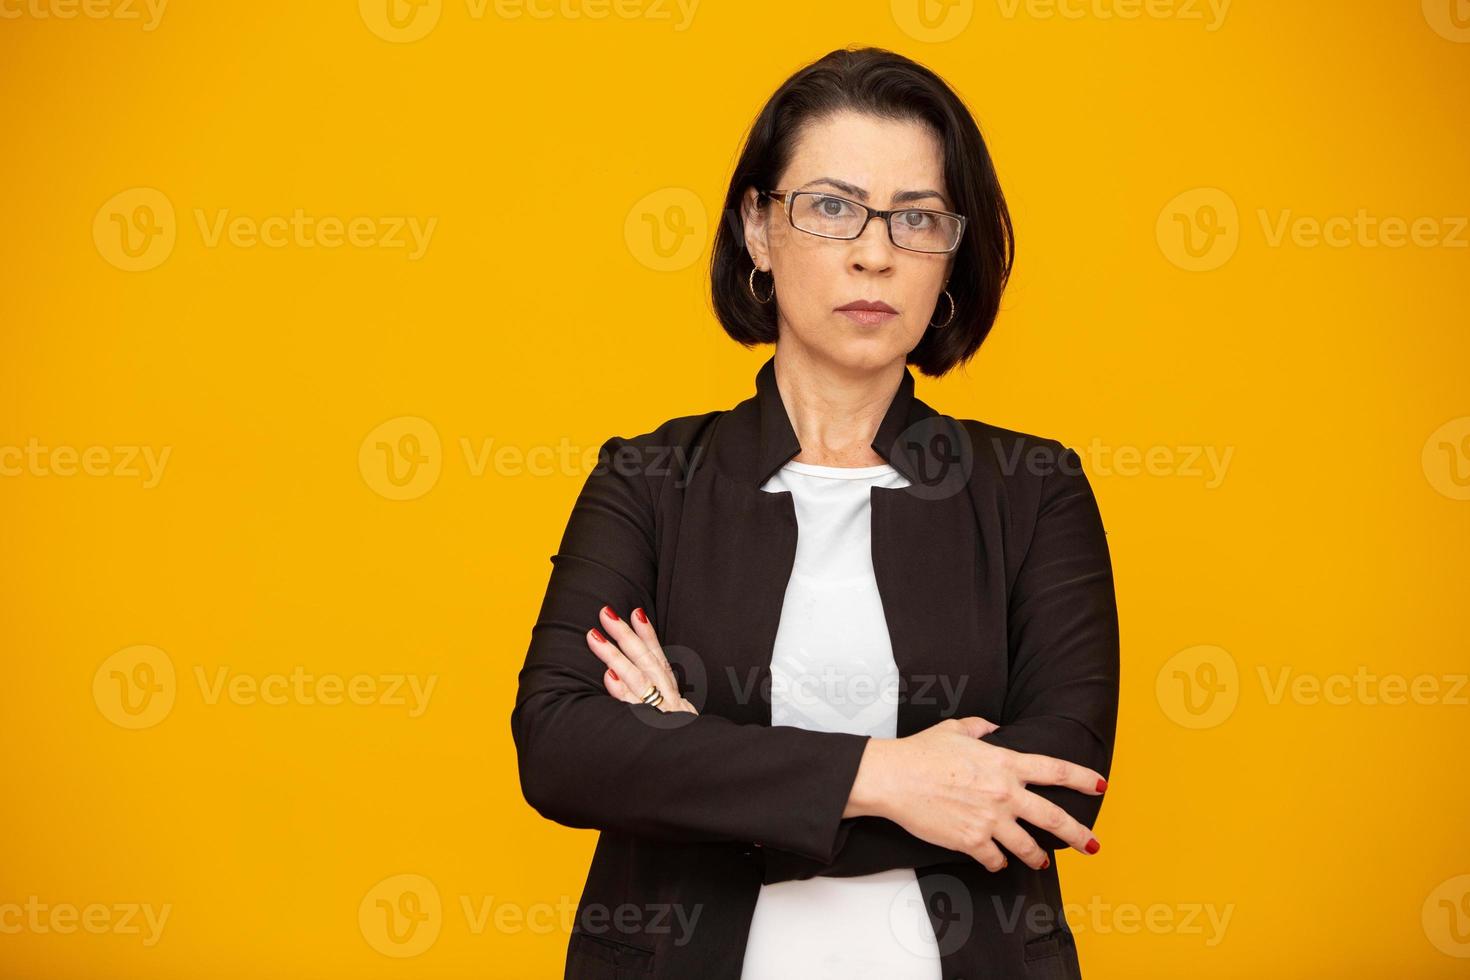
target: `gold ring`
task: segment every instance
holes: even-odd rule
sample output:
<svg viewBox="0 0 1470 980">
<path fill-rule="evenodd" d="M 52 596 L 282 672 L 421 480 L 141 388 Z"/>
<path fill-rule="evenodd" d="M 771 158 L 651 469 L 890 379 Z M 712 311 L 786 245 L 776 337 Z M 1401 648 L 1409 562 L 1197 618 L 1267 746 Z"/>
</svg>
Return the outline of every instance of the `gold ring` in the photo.
<svg viewBox="0 0 1470 980">
<path fill-rule="evenodd" d="M 640 701 L 645 704 L 656 707 L 662 702 L 663 698 L 662 692 L 658 690 L 657 686 L 651 684 L 648 690 L 641 696 Z"/>
</svg>

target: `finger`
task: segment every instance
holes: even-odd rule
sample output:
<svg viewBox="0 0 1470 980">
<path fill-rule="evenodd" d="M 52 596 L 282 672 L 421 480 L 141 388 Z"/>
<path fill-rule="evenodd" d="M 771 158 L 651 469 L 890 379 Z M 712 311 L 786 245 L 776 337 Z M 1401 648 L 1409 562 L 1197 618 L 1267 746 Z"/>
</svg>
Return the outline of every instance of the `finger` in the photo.
<svg viewBox="0 0 1470 980">
<path fill-rule="evenodd" d="M 1049 856 L 1036 842 L 1031 836 L 1012 821 L 1002 821 L 1001 825 L 997 827 L 993 837 L 1010 852 L 1031 868 L 1039 870 L 1048 866 L 1050 862 Z"/>
<path fill-rule="evenodd" d="M 630 692 L 635 691 L 639 694 L 648 689 L 649 682 L 637 666 L 625 656 L 617 644 L 613 642 L 598 629 L 594 628 L 587 632 L 587 641 L 590 649 L 603 662 L 605 666 L 615 672 L 623 684 Z M 640 698 L 635 694 L 632 701 L 637 702 Z"/>
<path fill-rule="evenodd" d="M 1085 854 L 1094 853 L 1096 849 L 1088 850 L 1089 841 L 1095 841 L 1094 833 L 1059 806 L 1031 791 L 1021 794 L 1020 805 L 1017 810 L 1017 816 L 1025 819 L 1037 828 L 1047 831 L 1065 842 L 1073 848 Z"/>
<path fill-rule="evenodd" d="M 990 871 L 997 872 L 1008 866 L 1008 861 L 1004 855 L 991 839 L 987 839 L 985 842 L 967 851 L 973 857 Z"/>
<path fill-rule="evenodd" d="M 643 608 L 639 607 L 634 609 L 630 621 L 635 634 L 639 636 L 655 658 L 669 675 L 673 678 L 673 670 L 663 650 L 651 621 Z"/>
<path fill-rule="evenodd" d="M 641 637 L 609 606 L 605 605 L 600 610 L 600 619 L 609 638 L 615 642 L 621 651 L 638 669 L 642 686 L 635 689 L 640 696 L 652 685 L 664 694 L 664 700 L 677 700 L 680 696 L 671 672 L 664 668 L 661 657 L 655 657 Z M 630 687 L 636 683 L 629 680 Z"/>
<path fill-rule="evenodd" d="M 636 703 L 637 699 L 613 670 L 609 668 L 603 674 L 604 685 L 610 695 L 621 701 L 632 703 Z"/>
<path fill-rule="evenodd" d="M 999 726 L 979 716 L 968 716 L 955 719 L 970 738 L 979 738 L 996 730 Z"/>
<path fill-rule="evenodd" d="M 1090 795 L 1099 795 L 1107 788 L 1106 780 L 1095 770 L 1046 755 L 1030 753 L 1013 753 L 1015 770 L 1025 782 L 1065 786 Z"/>
</svg>

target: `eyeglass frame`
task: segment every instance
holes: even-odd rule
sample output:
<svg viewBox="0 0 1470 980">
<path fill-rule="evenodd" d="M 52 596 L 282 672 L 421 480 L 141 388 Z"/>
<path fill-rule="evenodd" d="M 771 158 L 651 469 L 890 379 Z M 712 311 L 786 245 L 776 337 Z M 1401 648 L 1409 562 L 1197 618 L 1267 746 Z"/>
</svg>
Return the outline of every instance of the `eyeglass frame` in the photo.
<svg viewBox="0 0 1470 980">
<path fill-rule="evenodd" d="M 939 255 L 954 254 L 963 242 L 964 234 L 968 219 L 965 215 L 940 209 L 915 207 L 907 207 L 884 210 L 876 209 L 837 194 L 814 189 L 769 189 L 758 191 L 766 198 L 779 200 L 791 226 L 804 233 L 830 240 L 850 241 L 860 239 L 874 216 L 882 218 L 891 244 L 895 247 L 927 255 Z M 792 201 L 798 193 L 808 193 L 843 201 L 866 211 L 866 217 L 855 235 L 848 237 L 825 235 L 797 226 L 792 219 Z M 943 215 L 957 219 L 960 223 L 955 245 L 945 251 L 932 251 L 917 249 L 899 244 L 894 238 L 891 216 L 912 211 Z"/>
</svg>

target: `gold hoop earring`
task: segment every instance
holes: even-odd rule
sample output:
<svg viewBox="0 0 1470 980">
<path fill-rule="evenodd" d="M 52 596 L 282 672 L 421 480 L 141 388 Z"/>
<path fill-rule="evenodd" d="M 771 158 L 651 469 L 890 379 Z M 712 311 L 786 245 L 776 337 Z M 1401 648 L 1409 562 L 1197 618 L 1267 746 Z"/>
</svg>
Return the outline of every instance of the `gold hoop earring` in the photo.
<svg viewBox="0 0 1470 980">
<path fill-rule="evenodd" d="M 943 323 L 939 324 L 930 323 L 929 327 L 935 329 L 941 329 L 948 326 L 953 320 L 957 311 L 955 301 L 947 289 L 941 294 L 949 300 L 951 308 L 948 318 Z"/>
<path fill-rule="evenodd" d="M 763 298 L 759 297 L 755 290 L 754 281 L 754 277 L 757 269 L 753 266 L 748 277 L 748 284 L 749 291 L 752 296 L 758 303 L 765 304 L 770 302 L 774 295 L 775 286 L 774 283 L 774 276 L 772 276 L 771 290 L 767 297 Z"/>
</svg>

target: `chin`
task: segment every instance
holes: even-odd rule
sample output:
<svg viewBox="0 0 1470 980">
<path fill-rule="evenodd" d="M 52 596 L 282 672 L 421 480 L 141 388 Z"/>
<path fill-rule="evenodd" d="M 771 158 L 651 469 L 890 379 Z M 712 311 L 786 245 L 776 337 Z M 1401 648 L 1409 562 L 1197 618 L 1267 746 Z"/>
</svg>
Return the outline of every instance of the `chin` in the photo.
<svg viewBox="0 0 1470 980">
<path fill-rule="evenodd" d="M 905 358 L 909 349 L 904 347 L 901 335 L 895 331 L 882 336 L 848 336 L 828 349 L 831 360 L 852 371 L 876 371 L 898 359 Z"/>
</svg>

